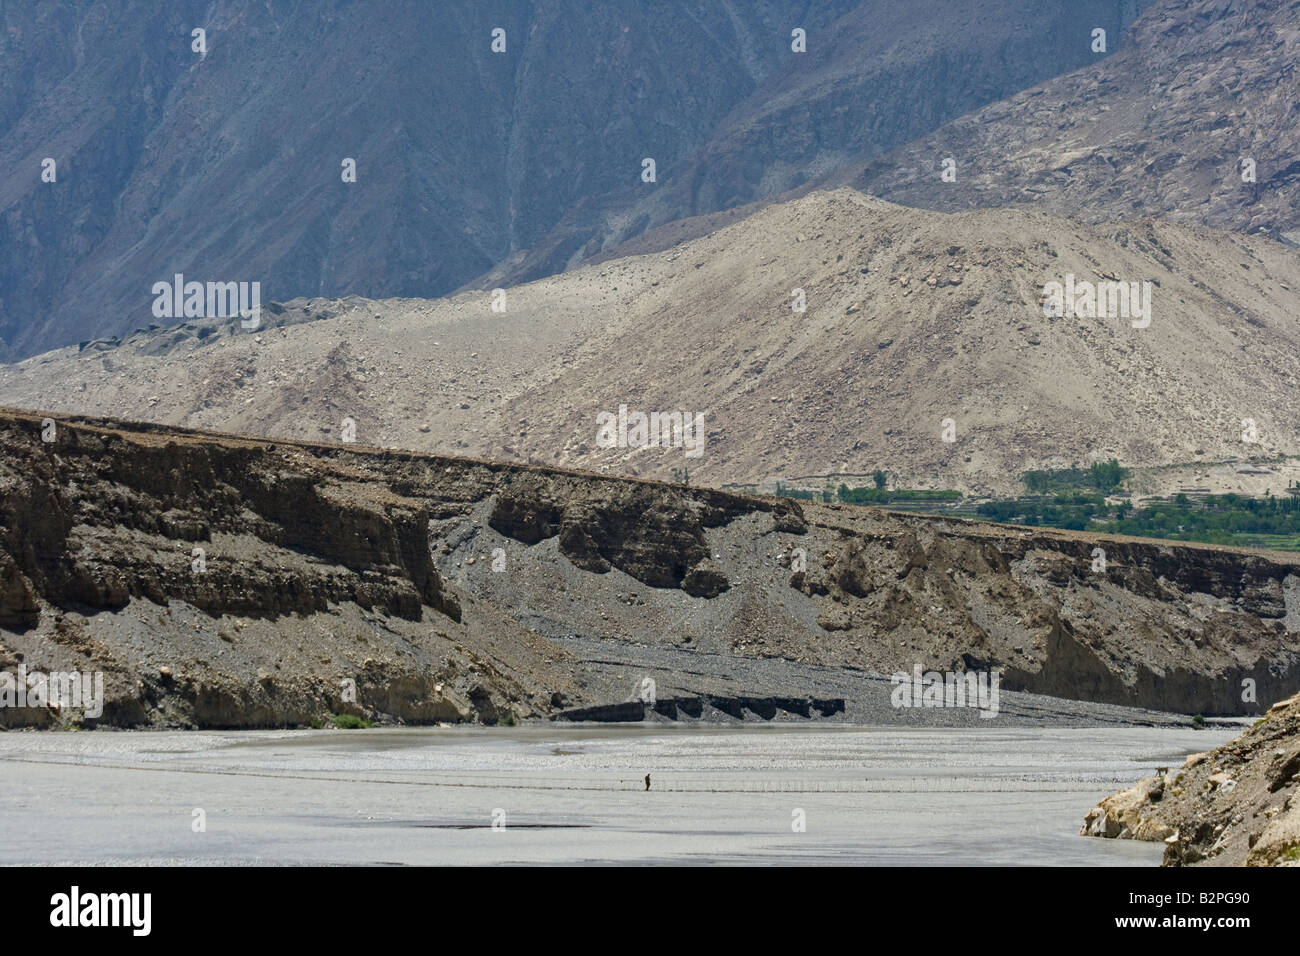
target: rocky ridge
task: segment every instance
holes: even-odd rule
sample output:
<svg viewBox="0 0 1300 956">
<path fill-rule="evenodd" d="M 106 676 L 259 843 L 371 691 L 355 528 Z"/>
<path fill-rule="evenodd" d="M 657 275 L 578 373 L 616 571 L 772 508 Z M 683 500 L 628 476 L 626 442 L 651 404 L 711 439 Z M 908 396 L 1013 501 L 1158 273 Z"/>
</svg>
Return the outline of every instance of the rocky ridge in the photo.
<svg viewBox="0 0 1300 956">
<path fill-rule="evenodd" d="M 775 700 L 844 699 L 844 719 L 867 720 L 862 695 L 875 676 L 899 671 L 1000 669 L 1005 690 L 1192 714 L 1249 714 L 1300 687 L 1300 560 L 1268 553 L 1040 531 L 840 506 L 824 506 L 584 473 L 345 445 L 250 439 L 143 425 L 9 411 L 0 416 L 0 669 L 102 670 L 109 691 L 103 723 L 259 726 L 304 723 L 343 711 L 412 722 L 529 718 L 638 700 L 648 675 L 661 699 L 751 700 L 758 716 Z M 57 714 L 3 709 L 5 723 L 56 720 Z M 1246 679 L 1256 684 L 1259 704 L 1241 700 Z M 348 679 L 356 685 L 356 702 L 342 697 Z M 1104 571 L 1094 571 L 1098 547 L 1107 554 Z"/>
<path fill-rule="evenodd" d="M 1122 49 L 1096 63 L 1052 79 L 984 107 L 869 162 L 850 182 L 867 193 L 907 205 L 949 211 L 1021 204 L 1092 223 L 1142 217 L 1269 235 L 1295 246 L 1300 240 L 1300 8 L 1294 0 L 1164 0 L 1149 7 L 1130 29 Z M 940 179 L 942 160 L 954 158 L 958 174 L 952 183 Z"/>
<path fill-rule="evenodd" d="M 296 300 L 266 311 L 267 326 L 250 332 L 234 323 L 188 323 L 64 349 L 0 368 L 0 403 L 273 437 L 332 441 L 350 418 L 362 443 L 666 479 L 687 468 L 695 483 L 772 487 L 776 480 L 860 484 L 879 467 L 903 487 L 952 487 L 973 495 L 1019 493 L 1021 472 L 1114 458 L 1131 467 L 1185 466 L 1188 483 L 1209 485 L 1212 463 L 1249 459 L 1261 494 L 1299 479 L 1300 325 L 1294 306 L 1300 279 L 1300 254 L 1270 240 L 1148 221 L 1094 228 L 1019 209 L 945 215 L 896 207 L 845 189 L 808 194 L 666 251 L 615 260 L 507 290 L 501 312 L 488 291 L 435 300 Z M 1043 315 L 1043 285 L 1071 275 L 1079 281 L 1150 282 L 1152 319 L 1145 329 L 1124 318 L 1060 318 Z M 707 442 L 695 459 L 678 447 L 599 447 L 597 417 L 620 407 L 702 414 Z M 1219 491 L 1240 490 L 1234 469 L 1213 479 Z M 1255 422 L 1258 442 L 1243 441 L 1244 419 Z M 955 441 L 943 441 L 945 419 L 953 423 Z"/>
</svg>

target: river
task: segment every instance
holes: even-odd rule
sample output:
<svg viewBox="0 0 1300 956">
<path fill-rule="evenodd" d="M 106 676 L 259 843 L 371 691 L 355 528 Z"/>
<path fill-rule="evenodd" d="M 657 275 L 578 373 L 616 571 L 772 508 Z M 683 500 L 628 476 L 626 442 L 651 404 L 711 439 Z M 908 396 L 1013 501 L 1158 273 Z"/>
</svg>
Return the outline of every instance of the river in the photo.
<svg viewBox="0 0 1300 956">
<path fill-rule="evenodd" d="M 544 725 L 503 728 L 414 728 L 341 731 L 0 733 L 0 864 L 575 864 L 592 863 L 961 865 L 965 864 L 1156 865 L 1162 846 L 1078 836 L 1083 816 L 1100 798 L 1163 766 L 1177 766 L 1188 752 L 1209 749 L 1236 736 L 1237 729 L 1104 728 L 926 729 L 785 726 L 723 727 Z"/>
</svg>

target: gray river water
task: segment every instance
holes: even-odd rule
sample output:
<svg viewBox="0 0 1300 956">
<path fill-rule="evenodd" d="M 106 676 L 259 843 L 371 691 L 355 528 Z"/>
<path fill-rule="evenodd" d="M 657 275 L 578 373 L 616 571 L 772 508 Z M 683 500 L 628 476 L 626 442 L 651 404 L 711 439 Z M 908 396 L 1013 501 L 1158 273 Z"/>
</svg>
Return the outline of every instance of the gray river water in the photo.
<svg viewBox="0 0 1300 956">
<path fill-rule="evenodd" d="M 547 726 L 504 728 L 257 732 L 0 733 L 0 864 L 373 864 L 672 863 L 1156 865 L 1161 845 L 1078 837 L 1082 817 L 1099 799 L 1164 765 L 1177 766 L 1185 754 L 1223 744 L 1238 731 L 1153 728 L 950 730 L 779 727 Z"/>
</svg>

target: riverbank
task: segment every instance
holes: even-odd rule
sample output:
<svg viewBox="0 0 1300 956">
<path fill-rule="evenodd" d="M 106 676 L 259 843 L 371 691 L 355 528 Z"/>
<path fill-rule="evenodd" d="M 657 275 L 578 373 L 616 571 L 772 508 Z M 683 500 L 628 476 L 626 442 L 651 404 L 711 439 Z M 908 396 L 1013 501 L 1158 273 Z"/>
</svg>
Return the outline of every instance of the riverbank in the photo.
<svg viewBox="0 0 1300 956">
<path fill-rule="evenodd" d="M 1277 703 L 1241 736 L 1210 751 L 1197 753 L 1140 781 L 1136 786 L 1107 797 L 1087 815 L 1081 832 L 1088 835 L 1155 842 L 1164 845 L 1163 863 L 1168 866 L 1210 865 L 1300 866 L 1300 697 Z"/>
</svg>

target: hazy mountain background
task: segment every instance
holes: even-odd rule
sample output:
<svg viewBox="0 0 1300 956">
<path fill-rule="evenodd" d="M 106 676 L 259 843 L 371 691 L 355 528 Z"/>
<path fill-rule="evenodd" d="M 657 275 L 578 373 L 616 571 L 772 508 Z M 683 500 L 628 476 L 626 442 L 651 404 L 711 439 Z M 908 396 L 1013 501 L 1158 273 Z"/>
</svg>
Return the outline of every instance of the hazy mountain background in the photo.
<svg viewBox="0 0 1300 956">
<path fill-rule="evenodd" d="M 774 196 L 850 168 L 1032 85 L 1094 63 L 1091 30 L 1104 27 L 1113 53 L 1145 0 L 916 0 L 589 2 L 585 0 L 361 3 L 284 0 L 180 0 L 165 4 L 124 0 L 39 4 L 0 2 L 0 336 L 6 354 L 27 355 L 83 339 L 128 331 L 152 321 L 150 286 L 179 272 L 201 280 L 261 281 L 264 296 L 438 296 L 500 266 L 516 281 L 549 274 L 664 223 Z M 358 183 L 340 181 L 342 158 L 357 159 Z M 644 156 L 657 160 L 657 183 L 639 181 Z M 57 184 L 39 180 L 45 156 L 58 162 Z M 794 27 L 807 30 L 808 53 L 790 51 Z M 191 51 L 191 29 L 206 29 L 206 56 Z M 489 50 L 495 27 L 508 31 L 504 55 Z"/>
</svg>

